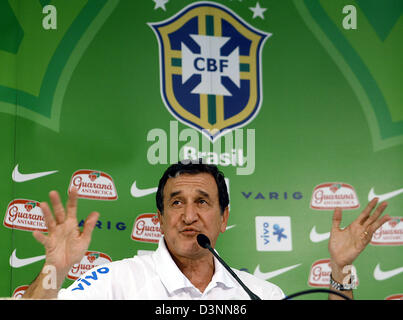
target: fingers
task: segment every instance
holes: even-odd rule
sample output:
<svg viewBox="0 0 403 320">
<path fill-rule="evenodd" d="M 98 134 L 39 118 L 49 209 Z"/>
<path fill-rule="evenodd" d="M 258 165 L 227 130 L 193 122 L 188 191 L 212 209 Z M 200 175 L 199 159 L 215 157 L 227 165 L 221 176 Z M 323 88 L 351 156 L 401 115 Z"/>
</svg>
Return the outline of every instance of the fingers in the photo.
<svg viewBox="0 0 403 320">
<path fill-rule="evenodd" d="M 386 208 L 388 204 L 385 201 L 378 206 L 373 214 L 369 217 L 367 219 L 363 224 L 366 228 L 367 227 L 372 224 L 376 221 L 377 221 L 380 216 Z"/>
<path fill-rule="evenodd" d="M 59 195 L 58 192 L 54 191 L 49 192 L 49 196 L 54 212 L 56 220 L 56 223 L 63 223 L 65 218 L 65 211 Z"/>
<path fill-rule="evenodd" d="M 46 247 L 47 237 L 48 236 L 46 236 L 42 233 L 38 231 L 34 231 L 33 234 L 34 238 L 39 242 Z"/>
<path fill-rule="evenodd" d="M 46 202 L 42 202 L 41 204 L 40 202 L 40 207 L 43 213 L 45 223 L 49 232 L 53 232 L 56 226 L 56 222 L 53 216 L 48 204 Z"/>
<path fill-rule="evenodd" d="M 337 207 L 339 208 L 335 208 L 332 220 L 332 229 L 339 229 L 340 224 L 342 219 L 342 212 L 341 208 Z"/>
<path fill-rule="evenodd" d="M 360 224 L 364 224 L 364 223 L 368 218 L 371 212 L 377 204 L 379 199 L 380 198 L 375 198 L 371 200 L 366 207 L 358 217 L 357 220 Z"/>
<path fill-rule="evenodd" d="M 45 202 L 40 203 L 40 207 L 43 213 L 44 218 L 48 231 L 49 232 L 53 232 L 55 228 L 58 224 L 62 224 L 65 221 L 66 217 L 72 217 L 76 220 L 77 204 L 78 194 L 77 189 L 73 188 L 70 193 L 69 196 L 66 208 L 67 210 L 67 215 L 62 203 L 58 191 L 51 191 L 49 194 L 50 201 L 52 205 L 55 217 L 53 215 L 49 205 Z"/>
<path fill-rule="evenodd" d="M 76 188 L 72 188 L 69 194 L 69 196 L 66 207 L 67 211 L 67 217 L 70 218 L 76 218 L 77 208 L 77 206 L 78 192 Z"/>
<path fill-rule="evenodd" d="M 385 223 L 388 221 L 390 221 L 392 218 L 388 215 L 386 215 L 376 221 L 371 225 L 370 226 L 368 230 L 371 234 L 373 233 Z"/>
<path fill-rule="evenodd" d="M 82 232 L 81 237 L 84 239 L 89 242 L 91 240 L 91 236 L 95 226 L 99 217 L 99 213 L 97 212 L 92 212 L 87 218 L 84 223 L 83 231 Z"/>
</svg>

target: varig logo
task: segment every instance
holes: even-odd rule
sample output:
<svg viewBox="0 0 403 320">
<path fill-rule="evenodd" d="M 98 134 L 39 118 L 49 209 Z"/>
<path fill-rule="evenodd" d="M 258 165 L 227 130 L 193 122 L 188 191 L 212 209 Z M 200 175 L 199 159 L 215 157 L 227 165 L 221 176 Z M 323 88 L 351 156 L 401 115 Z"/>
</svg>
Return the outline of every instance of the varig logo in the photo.
<svg viewBox="0 0 403 320">
<path fill-rule="evenodd" d="M 33 200 L 19 199 L 15 199 L 9 203 L 5 216 L 3 223 L 7 228 L 23 230 L 28 231 L 36 231 L 47 232 L 47 228 L 44 219 L 42 211 L 39 206 L 39 202 Z"/>
<path fill-rule="evenodd" d="M 241 191 L 242 194 L 245 199 L 260 200 L 286 200 L 291 199 L 296 200 L 300 200 L 304 197 L 302 193 L 298 191 L 294 192 L 276 192 L 272 191 L 268 192 L 259 192 L 245 191 Z"/>
<path fill-rule="evenodd" d="M 67 278 L 74 280 L 78 279 L 80 276 L 93 268 L 107 263 L 112 262 L 112 260 L 107 254 L 95 251 L 87 251 L 83 258 L 82 259 L 79 264 L 74 264 L 72 268 L 70 270 L 67 276 Z"/>
<path fill-rule="evenodd" d="M 169 19 L 156 23 L 149 23 L 158 40 L 160 51 L 160 72 L 161 94 L 167 108 L 175 118 L 185 124 L 201 131 L 207 137 L 213 141 L 221 135 L 236 128 L 242 127 L 254 119 L 260 108 L 262 101 L 261 62 L 261 53 L 264 42 L 271 34 L 255 29 L 226 7 L 217 3 L 209 2 L 198 2 L 189 5 Z"/>
<path fill-rule="evenodd" d="M 392 219 L 383 225 L 375 231 L 372 237 L 371 242 L 372 245 L 403 245 L 403 217 L 392 217 Z"/>
<path fill-rule="evenodd" d="M 156 214 L 152 213 L 146 213 L 140 215 L 136 218 L 131 236 L 132 240 L 143 242 L 158 243 L 161 236 L 160 223 L 158 218 Z"/>
<path fill-rule="evenodd" d="M 310 205 L 311 209 L 324 210 L 332 210 L 338 207 L 345 209 L 354 209 L 359 208 L 360 205 L 356 194 L 354 189 L 351 185 L 344 183 L 324 183 L 319 185 L 314 188 Z"/>
<path fill-rule="evenodd" d="M 108 200 L 116 200 L 118 197 L 116 188 L 113 181 L 112 177 L 106 173 L 100 171 L 92 170 L 79 170 L 73 173 L 69 187 L 69 193 L 73 187 L 78 188 L 78 196 L 81 198 L 91 199 Z"/>
</svg>

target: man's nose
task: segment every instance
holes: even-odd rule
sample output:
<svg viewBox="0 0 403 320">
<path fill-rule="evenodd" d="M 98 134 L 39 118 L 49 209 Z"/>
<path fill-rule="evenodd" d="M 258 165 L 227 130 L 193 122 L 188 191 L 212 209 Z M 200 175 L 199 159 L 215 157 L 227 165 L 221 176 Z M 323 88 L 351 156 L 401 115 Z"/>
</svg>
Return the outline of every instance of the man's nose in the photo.
<svg viewBox="0 0 403 320">
<path fill-rule="evenodd" d="M 197 221 L 198 219 L 198 217 L 197 206 L 191 203 L 190 204 L 186 204 L 184 209 L 183 216 L 183 220 L 185 224 L 189 225 Z"/>
</svg>

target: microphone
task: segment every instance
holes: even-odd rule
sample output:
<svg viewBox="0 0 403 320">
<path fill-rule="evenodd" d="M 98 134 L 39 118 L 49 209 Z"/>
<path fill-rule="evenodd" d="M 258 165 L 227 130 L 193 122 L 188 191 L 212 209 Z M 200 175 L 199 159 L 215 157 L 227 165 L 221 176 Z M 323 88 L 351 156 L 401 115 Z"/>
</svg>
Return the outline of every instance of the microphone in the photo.
<svg viewBox="0 0 403 320">
<path fill-rule="evenodd" d="M 233 271 L 221 258 L 215 251 L 211 246 L 209 238 L 206 235 L 202 234 L 198 234 L 197 237 L 197 241 L 198 243 L 201 247 L 209 250 L 225 268 L 235 279 L 242 287 L 246 292 L 252 300 L 261 300 L 258 296 L 251 291 L 239 278 Z"/>
</svg>

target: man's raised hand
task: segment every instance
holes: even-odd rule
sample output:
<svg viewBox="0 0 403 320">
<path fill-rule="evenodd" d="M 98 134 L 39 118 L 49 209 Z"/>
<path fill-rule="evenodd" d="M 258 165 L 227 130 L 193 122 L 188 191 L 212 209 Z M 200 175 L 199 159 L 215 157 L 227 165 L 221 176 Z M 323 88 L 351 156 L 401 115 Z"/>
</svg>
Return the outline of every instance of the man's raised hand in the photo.
<svg viewBox="0 0 403 320">
<path fill-rule="evenodd" d="M 78 197 L 77 190 L 73 188 L 70 193 L 65 210 L 61 202 L 58 192 L 52 191 L 48 194 L 53 208 L 54 216 L 46 201 L 40 204 L 48 230 L 47 235 L 37 231 L 33 233 L 34 238 L 45 246 L 46 254 L 46 260 L 45 265 L 50 265 L 56 268 L 57 278 L 58 288 L 62 285 L 64 279 L 70 269 L 74 264 L 79 263 L 87 251 L 91 238 L 92 232 L 95 226 L 99 216 L 99 212 L 92 212 L 85 221 L 83 231 L 80 231 L 77 220 L 77 201 Z"/>
<path fill-rule="evenodd" d="M 370 243 L 373 233 L 386 222 L 392 218 L 388 215 L 381 216 L 387 205 L 385 202 L 378 205 L 378 199 L 376 198 L 369 202 L 367 206 L 357 218 L 350 225 L 343 229 L 340 229 L 340 225 L 342 217 L 342 211 L 340 208 L 336 208 L 333 215 L 331 234 L 329 242 L 329 250 L 331 257 L 332 267 L 336 267 L 340 269 L 347 265 L 351 265 L 358 256 L 366 247 Z"/>
</svg>

